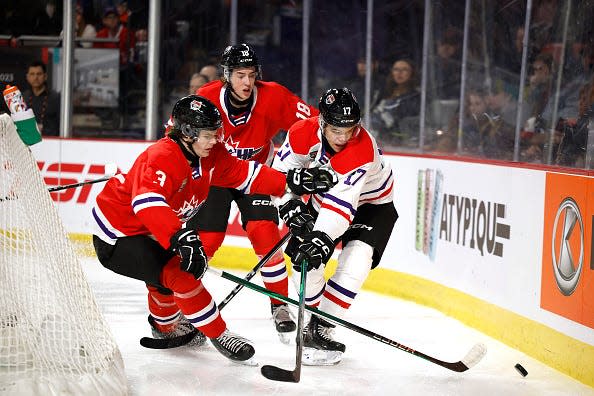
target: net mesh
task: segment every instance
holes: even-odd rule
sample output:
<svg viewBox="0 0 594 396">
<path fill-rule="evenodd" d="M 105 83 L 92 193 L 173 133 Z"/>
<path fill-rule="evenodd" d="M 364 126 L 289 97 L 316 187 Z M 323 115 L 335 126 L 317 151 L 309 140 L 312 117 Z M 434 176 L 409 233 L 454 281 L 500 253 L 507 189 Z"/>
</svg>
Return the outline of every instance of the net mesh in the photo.
<svg viewBox="0 0 594 396">
<path fill-rule="evenodd" d="M 0 286 L 0 394 L 59 394 L 112 395 L 125 394 L 127 388 L 121 355 L 105 321 L 100 312 L 73 248 L 68 238 L 30 150 L 22 143 L 9 116 L 0 114 Z"/>
</svg>

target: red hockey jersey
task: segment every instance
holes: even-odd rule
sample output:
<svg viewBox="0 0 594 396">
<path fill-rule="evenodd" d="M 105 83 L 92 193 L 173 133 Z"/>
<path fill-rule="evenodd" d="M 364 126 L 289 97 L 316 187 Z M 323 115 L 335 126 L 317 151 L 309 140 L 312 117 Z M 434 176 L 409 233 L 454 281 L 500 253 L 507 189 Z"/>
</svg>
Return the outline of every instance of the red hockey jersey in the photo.
<svg viewBox="0 0 594 396">
<path fill-rule="evenodd" d="M 253 161 L 242 161 L 230 155 L 222 143 L 218 143 L 212 148 L 208 157 L 200 158 L 198 166 L 191 167 L 178 144 L 169 137 L 165 137 L 147 148 L 136 160 L 127 175 L 119 174 L 109 180 L 97 197 L 92 213 L 97 226 L 94 234 L 113 245 L 118 237 L 147 234 L 153 235 L 164 248 L 169 248 L 170 238 L 200 207 L 206 199 L 210 185 L 237 189 L 246 193 L 258 193 L 278 196 L 284 194 L 286 184 L 285 175 Z"/>
<path fill-rule="evenodd" d="M 215 104 L 221 113 L 224 124 L 224 141 L 227 148 L 237 158 L 254 160 L 264 164 L 270 165 L 274 154 L 274 146 L 271 139 L 282 129 L 288 130 L 295 122 L 318 114 L 318 110 L 314 107 L 307 104 L 282 85 L 272 82 L 256 81 L 253 93 L 253 103 L 251 109 L 247 111 L 244 118 L 231 120 L 228 108 L 225 102 L 225 84 L 220 81 L 214 81 L 200 87 L 196 93 L 205 97 Z"/>
</svg>

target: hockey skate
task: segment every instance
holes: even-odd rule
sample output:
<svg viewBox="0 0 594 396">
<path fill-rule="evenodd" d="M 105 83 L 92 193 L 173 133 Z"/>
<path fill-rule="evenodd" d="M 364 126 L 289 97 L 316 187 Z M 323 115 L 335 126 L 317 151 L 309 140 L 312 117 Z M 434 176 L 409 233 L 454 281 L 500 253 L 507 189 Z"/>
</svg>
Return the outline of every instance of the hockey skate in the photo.
<svg viewBox="0 0 594 396">
<path fill-rule="evenodd" d="M 206 341 L 206 336 L 198 330 L 188 321 L 186 317 L 180 314 L 179 318 L 176 322 L 166 325 L 161 325 L 157 324 L 152 315 L 148 315 L 148 321 L 151 327 L 153 337 L 159 339 L 169 339 L 181 336 L 191 332 L 196 331 L 196 334 L 190 342 L 184 345 L 192 347 L 198 347 L 204 345 Z"/>
<path fill-rule="evenodd" d="M 303 364 L 312 366 L 325 365 L 334 365 L 340 362 L 346 349 L 345 345 L 332 339 L 332 334 L 335 326 L 331 324 L 315 315 L 312 315 L 309 323 L 304 330 L 303 341 L 304 348 L 303 351 Z"/>
<path fill-rule="evenodd" d="M 250 341 L 236 334 L 231 332 L 227 329 L 218 337 L 210 339 L 214 347 L 222 354 L 230 360 L 243 364 L 252 366 L 256 366 L 258 364 L 252 358 L 255 353 L 255 350 Z"/>
<path fill-rule="evenodd" d="M 289 333 L 290 333 L 296 330 L 296 325 L 294 321 L 290 310 L 287 304 L 281 304 L 279 305 L 271 304 L 271 308 L 272 318 L 278 335 L 281 342 L 285 344 L 290 344 L 290 340 Z"/>
</svg>

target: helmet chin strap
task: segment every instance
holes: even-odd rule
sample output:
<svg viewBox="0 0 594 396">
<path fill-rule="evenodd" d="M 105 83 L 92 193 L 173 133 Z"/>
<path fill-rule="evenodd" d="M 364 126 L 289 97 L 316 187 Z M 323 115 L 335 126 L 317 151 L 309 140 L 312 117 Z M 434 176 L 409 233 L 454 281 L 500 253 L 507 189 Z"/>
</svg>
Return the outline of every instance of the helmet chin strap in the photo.
<svg viewBox="0 0 594 396">
<path fill-rule="evenodd" d="M 200 157 L 194 150 L 191 144 L 189 144 L 182 139 L 184 138 L 177 136 L 171 136 L 172 139 L 178 144 L 182 151 L 186 159 L 190 162 L 192 166 L 197 166 Z"/>
<path fill-rule="evenodd" d="M 235 107 L 238 108 L 242 108 L 247 106 L 252 98 L 253 92 L 251 94 L 248 98 L 244 100 L 238 99 L 240 97 L 237 93 L 233 88 L 230 82 L 228 84 L 228 89 L 227 94 L 229 98 L 229 102 Z"/>
</svg>

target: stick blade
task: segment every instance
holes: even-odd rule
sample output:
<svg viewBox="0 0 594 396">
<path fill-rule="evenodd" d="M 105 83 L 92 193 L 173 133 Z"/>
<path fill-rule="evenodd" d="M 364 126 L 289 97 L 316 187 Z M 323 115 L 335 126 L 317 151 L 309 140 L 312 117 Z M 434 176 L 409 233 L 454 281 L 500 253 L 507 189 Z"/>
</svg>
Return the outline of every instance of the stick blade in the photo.
<svg viewBox="0 0 594 396">
<path fill-rule="evenodd" d="M 462 360 L 462 362 L 466 367 L 470 368 L 476 365 L 485 355 L 487 351 L 486 346 L 482 343 L 476 343 Z"/>
<path fill-rule="evenodd" d="M 167 339 L 163 338 L 158 338 L 144 337 L 140 339 L 140 345 L 146 348 L 151 349 L 170 349 L 180 347 L 185 345 L 189 343 L 198 335 L 198 331 L 193 331 L 177 337 Z"/>
<path fill-rule="evenodd" d="M 269 365 L 265 365 L 261 367 L 261 371 L 262 375 L 268 379 L 277 381 L 288 382 L 292 382 L 297 383 L 300 379 L 300 372 L 296 370 L 286 370 L 275 366 Z"/>
<path fill-rule="evenodd" d="M 117 173 L 118 169 L 118 168 L 117 164 L 113 163 L 109 163 L 105 164 L 105 175 L 110 177 L 115 175 Z"/>
</svg>

